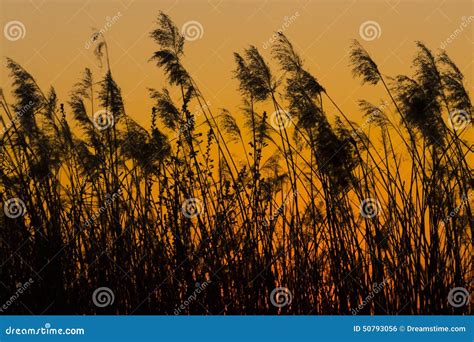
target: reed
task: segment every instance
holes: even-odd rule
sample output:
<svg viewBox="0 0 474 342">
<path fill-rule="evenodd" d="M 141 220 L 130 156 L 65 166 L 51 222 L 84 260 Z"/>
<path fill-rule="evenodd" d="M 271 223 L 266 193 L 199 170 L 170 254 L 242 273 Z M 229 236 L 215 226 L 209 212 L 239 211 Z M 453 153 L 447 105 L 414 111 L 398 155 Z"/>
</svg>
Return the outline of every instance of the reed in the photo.
<svg viewBox="0 0 474 342">
<path fill-rule="evenodd" d="M 449 291 L 457 286 L 472 290 L 472 163 L 471 104 L 461 72 L 445 52 L 435 55 L 421 42 L 413 62 L 414 76 L 385 77 L 370 54 L 356 41 L 350 49 L 354 75 L 370 86 L 382 86 L 387 94 L 386 104 L 380 106 L 361 100 L 360 109 L 367 121 L 360 128 L 342 108 L 305 65 L 288 38 L 280 33 L 272 48 L 272 56 L 285 75 L 277 81 L 268 63 L 254 46 L 234 55 L 236 64 L 234 72 L 242 99 L 241 114 L 213 110 L 185 67 L 183 37 L 171 19 L 161 12 L 151 36 L 158 46 L 151 59 L 167 76 L 167 88 L 148 90 L 155 104 L 150 110 L 152 126 L 146 130 L 127 114 L 111 65 L 103 34 L 96 46 L 96 56 L 106 65 L 105 74 L 97 80 L 87 68 L 64 106 L 52 88 L 45 94 L 30 74 L 13 60 L 8 60 L 13 92 L 10 101 L 1 92 L 2 166 L 0 173 L 0 195 L 5 210 L 0 222 L 0 302 L 7 302 L 20 283 L 32 278 L 34 283 L 4 311 L 10 314 L 352 314 L 472 314 L 471 305 L 455 307 L 448 302 Z M 100 308 L 90 298 L 98 287 L 110 287 L 116 299 L 112 305 Z M 293 298 L 287 306 L 274 305 L 274 291 L 281 286 L 287 289 Z M 80 124 L 77 130 L 70 129 L 70 121 Z"/>
</svg>

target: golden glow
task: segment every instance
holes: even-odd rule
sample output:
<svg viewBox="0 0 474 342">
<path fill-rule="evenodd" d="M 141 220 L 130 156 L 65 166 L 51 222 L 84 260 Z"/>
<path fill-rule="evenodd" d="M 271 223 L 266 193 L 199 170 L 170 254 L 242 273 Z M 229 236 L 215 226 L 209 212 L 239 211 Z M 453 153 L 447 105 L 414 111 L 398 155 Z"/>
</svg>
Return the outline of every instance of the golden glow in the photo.
<svg viewBox="0 0 474 342">
<path fill-rule="evenodd" d="M 305 65 L 319 80 L 354 121 L 361 123 L 363 119 L 357 106 L 358 98 L 378 103 L 386 96 L 379 87 L 361 87 L 359 81 L 353 78 L 349 67 L 348 51 L 351 39 L 359 39 L 368 50 L 385 75 L 410 74 L 410 60 L 415 52 L 415 41 L 420 40 L 435 50 L 473 14 L 472 1 L 289 1 L 217 1 L 147 1 L 143 0 L 105 1 L 46 1 L 1 0 L 1 26 L 12 20 L 22 21 L 26 29 L 25 38 L 10 42 L 3 35 L 0 54 L 12 58 L 26 68 L 37 80 L 41 88 L 45 90 L 52 84 L 58 93 L 60 102 L 67 102 L 69 93 L 85 67 L 91 67 L 97 80 L 104 75 L 93 53 L 93 47 L 85 49 L 94 29 L 99 30 L 120 13 L 120 17 L 107 29 L 105 36 L 109 46 L 111 64 L 114 77 L 122 89 L 128 114 L 142 125 L 149 126 L 152 102 L 149 98 L 147 88 L 161 89 L 165 84 L 162 74 L 149 59 L 157 48 L 148 33 L 156 27 L 155 20 L 160 10 L 170 15 L 179 27 L 189 21 L 198 21 L 204 29 L 202 39 L 186 42 L 184 63 L 215 111 L 224 107 L 236 115 L 241 101 L 237 88 L 239 83 L 231 77 L 234 67 L 233 52 L 240 52 L 250 44 L 255 45 L 270 60 L 270 48 L 264 49 L 275 30 L 283 29 L 305 61 Z M 472 20 L 445 49 L 462 70 L 471 89 L 473 78 L 473 52 L 472 48 L 474 23 Z M 360 26 L 367 21 L 375 21 L 381 26 L 380 38 L 365 42 L 359 35 Z M 2 87 L 8 95 L 10 89 L 6 71 L 4 66 L 1 70 Z M 275 63 L 270 62 L 277 80 L 281 74 Z M 329 117 L 336 113 L 329 111 Z"/>
</svg>

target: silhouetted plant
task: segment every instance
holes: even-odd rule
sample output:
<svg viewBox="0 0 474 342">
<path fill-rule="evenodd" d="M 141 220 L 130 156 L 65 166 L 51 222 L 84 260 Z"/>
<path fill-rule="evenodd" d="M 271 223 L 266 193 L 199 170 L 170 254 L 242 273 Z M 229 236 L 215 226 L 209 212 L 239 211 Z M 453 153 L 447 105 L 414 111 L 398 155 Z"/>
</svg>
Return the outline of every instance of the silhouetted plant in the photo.
<svg viewBox="0 0 474 342">
<path fill-rule="evenodd" d="M 266 60 L 253 45 L 233 57 L 243 106 L 237 114 L 223 109 L 216 115 L 184 65 L 184 37 L 168 16 L 160 12 L 156 28 L 150 35 L 159 47 L 151 59 L 166 75 L 167 86 L 148 90 L 152 101 L 150 130 L 142 127 L 127 114 L 118 84 L 114 80 L 105 39 L 101 35 L 94 52 L 105 68 L 103 77 L 94 77 L 87 68 L 70 94 L 67 107 L 59 101 L 53 88 L 44 94 L 29 73 L 11 59 L 6 60 L 12 79 L 12 106 L 1 91 L 2 124 L 1 157 L 0 187 L 2 204 L 13 198 L 23 201 L 24 209 L 18 217 L 3 215 L 0 221 L 0 270 L 1 302 L 5 302 L 15 291 L 17 283 L 33 277 L 36 282 L 4 312 L 19 314 L 173 314 L 177 308 L 181 314 L 348 314 L 356 309 L 359 314 L 470 314 L 471 307 L 451 307 L 446 297 L 453 287 L 469 287 L 472 280 L 472 168 L 469 162 L 471 122 L 459 130 L 446 123 L 455 110 L 472 115 L 472 105 L 460 70 L 444 51 L 436 56 L 421 42 L 414 60 L 414 76 L 386 77 L 361 44 L 354 41 L 350 56 L 354 75 L 362 78 L 364 84 L 383 86 L 392 104 L 379 106 L 361 99 L 360 108 L 365 122 L 359 127 L 332 98 L 329 91 L 311 74 L 287 37 L 279 32 L 271 53 L 285 75 L 278 81 Z M 90 297 L 96 288 L 106 286 L 114 292 L 115 304 L 104 308 L 96 307 Z M 293 302 L 279 309 L 269 299 L 276 287 L 286 287 L 292 294 Z M 111 114 L 114 122 L 106 127 L 98 126 L 96 112 Z M 292 124 L 275 126 L 275 114 L 285 112 Z M 198 298 L 181 307 L 205 280 L 207 285 Z M 375 300 L 360 309 L 359 305 L 374 289 L 378 291 Z"/>
</svg>

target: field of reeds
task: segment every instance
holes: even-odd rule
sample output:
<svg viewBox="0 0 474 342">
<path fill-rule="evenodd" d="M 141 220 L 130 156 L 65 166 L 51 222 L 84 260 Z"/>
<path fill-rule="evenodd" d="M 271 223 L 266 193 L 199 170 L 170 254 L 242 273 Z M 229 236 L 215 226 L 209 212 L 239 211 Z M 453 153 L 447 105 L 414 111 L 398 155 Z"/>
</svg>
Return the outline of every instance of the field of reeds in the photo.
<svg viewBox="0 0 474 342">
<path fill-rule="evenodd" d="M 361 125 L 352 121 L 356 114 L 345 112 L 322 84 L 308 71 L 287 37 L 281 33 L 272 47 L 272 57 L 282 69 L 273 71 L 255 46 L 235 54 L 234 77 L 239 81 L 242 107 L 239 114 L 211 107 L 185 67 L 184 38 L 169 17 L 161 12 L 151 37 L 157 44 L 151 61 L 167 75 L 167 86 L 148 90 L 156 105 L 149 110 L 152 126 L 144 129 L 128 115 L 114 76 L 105 38 L 100 33 L 93 37 L 95 53 L 103 65 L 104 75 L 93 75 L 87 68 L 67 99 L 58 98 L 54 90 L 40 90 L 33 76 L 13 60 L 7 60 L 13 94 L 1 94 L 1 148 L 0 195 L 3 208 L 0 231 L 0 307 L 3 314 L 353 314 L 471 314 L 473 217 L 472 212 L 472 106 L 461 72 L 445 51 L 435 55 L 419 41 L 411 75 L 386 76 L 360 43 L 354 40 L 350 53 L 353 74 L 369 87 L 381 87 L 387 96 L 382 105 L 360 100 Z"/>
</svg>

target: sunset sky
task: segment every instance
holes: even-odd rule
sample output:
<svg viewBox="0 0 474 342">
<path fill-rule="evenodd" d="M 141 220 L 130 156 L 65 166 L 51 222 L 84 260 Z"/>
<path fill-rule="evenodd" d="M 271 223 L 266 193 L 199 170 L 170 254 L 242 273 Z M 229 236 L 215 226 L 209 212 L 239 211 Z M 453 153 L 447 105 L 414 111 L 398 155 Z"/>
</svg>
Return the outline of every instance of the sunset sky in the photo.
<svg viewBox="0 0 474 342">
<path fill-rule="evenodd" d="M 164 85 L 162 73 L 149 59 L 157 48 L 148 33 L 156 27 L 155 22 L 159 10 L 167 13 L 180 29 L 186 22 L 195 21 L 201 25 L 200 38 L 185 43 L 185 64 L 213 109 L 225 108 L 237 113 L 241 101 L 237 88 L 239 83 L 231 77 L 234 66 L 233 52 L 240 52 L 251 44 L 256 46 L 266 58 L 270 57 L 269 40 L 275 31 L 283 29 L 305 61 L 306 66 L 318 79 L 333 97 L 356 122 L 363 121 L 356 102 L 363 98 L 378 104 L 386 96 L 379 87 L 360 86 L 360 82 L 352 77 L 349 65 L 348 50 L 352 39 L 357 38 L 373 56 L 385 75 L 411 74 L 410 62 L 415 52 L 415 41 L 420 40 L 436 51 L 444 43 L 449 54 L 465 74 L 469 90 L 473 89 L 473 55 L 474 11 L 472 2 L 461 0 L 445 1 L 396 1 L 392 0 L 370 1 L 328 1 L 290 0 L 268 1 L 231 0 L 197 1 L 185 0 L 148 1 L 144 0 L 102 1 L 1 0 L 1 21 L 4 32 L 1 38 L 1 56 L 12 58 L 26 68 L 36 79 L 45 92 L 52 84 L 58 93 L 60 102 L 66 103 L 68 94 L 86 66 L 92 69 L 96 80 L 104 75 L 93 53 L 93 48 L 85 48 L 94 30 L 104 28 L 108 21 L 112 23 L 104 35 L 109 45 L 112 72 L 122 90 L 128 114 L 140 123 L 148 127 L 152 101 L 148 96 L 147 88 L 161 89 Z M 5 26 L 12 21 L 20 21 L 24 26 L 23 37 L 15 40 L 6 39 Z M 367 22 L 375 28 L 375 36 L 362 38 L 360 28 Z M 10 84 L 5 67 L 0 71 L 2 88 L 9 94 Z M 269 62 L 277 79 L 281 74 L 274 62 Z M 454 40 L 446 44 L 447 38 L 453 34 L 457 35 Z M 463 32 L 455 34 L 461 27 Z"/>
<path fill-rule="evenodd" d="M 472 121 L 474 85 L 474 0 L 0 0 L 0 131 L 0 312 L 15 315 L 213 315 L 345 315 L 472 315 L 472 212 L 473 204 L 472 177 L 474 137 Z M 285 34 L 304 63 L 303 70 L 283 38 L 271 54 L 277 31 Z M 45 97 L 15 63 L 6 63 L 10 57 L 32 75 Z M 107 58 L 98 59 L 94 50 L 106 40 Z M 266 66 L 251 46 L 255 46 L 270 68 L 274 83 L 268 77 Z M 169 17 L 185 39 L 183 56 L 179 39 Z M 351 58 L 366 84 L 352 74 Z M 52 86 L 57 93 L 57 107 L 51 106 L 55 96 L 48 97 Z M 84 77 L 86 67 L 92 71 L 93 80 Z M 278 121 L 282 109 L 292 114 Z M 31 285 L 19 295 L 26 278 Z M 370 58 L 359 45 L 353 46 L 354 38 L 368 51 Z M 433 51 L 434 62 L 424 46 Z"/>
</svg>

